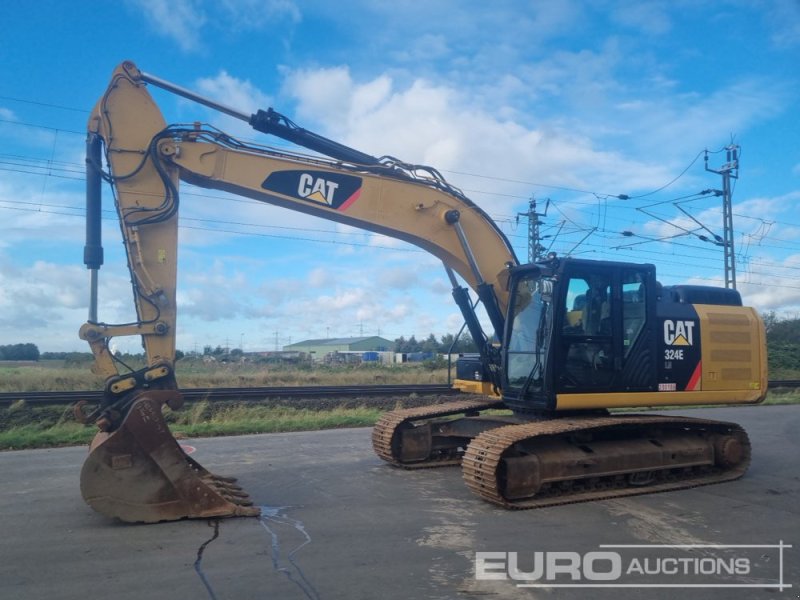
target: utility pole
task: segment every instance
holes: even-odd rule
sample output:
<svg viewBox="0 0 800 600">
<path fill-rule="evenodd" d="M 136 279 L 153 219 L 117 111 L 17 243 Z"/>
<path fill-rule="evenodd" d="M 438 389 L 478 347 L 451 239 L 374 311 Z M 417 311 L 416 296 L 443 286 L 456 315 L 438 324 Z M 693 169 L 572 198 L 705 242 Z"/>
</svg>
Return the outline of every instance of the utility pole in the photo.
<svg viewBox="0 0 800 600">
<path fill-rule="evenodd" d="M 543 213 L 538 213 L 536 209 L 537 203 L 534 195 L 532 196 L 529 205 L 528 213 L 517 213 L 517 223 L 519 223 L 519 217 L 528 217 L 528 262 L 531 263 L 544 259 L 545 247 L 541 244 L 540 227 L 540 217 L 545 217 L 550 203 L 550 198 L 546 199 L 545 209 Z"/>
<path fill-rule="evenodd" d="M 726 147 L 726 163 L 717 169 L 711 169 L 708 165 L 708 150 L 705 151 L 705 170 L 721 175 L 722 179 L 723 217 L 723 239 L 725 288 L 736 289 L 735 255 L 734 246 L 734 233 L 732 209 L 732 198 L 731 179 L 738 179 L 739 161 L 738 157 L 740 148 L 737 144 L 731 144 Z"/>
</svg>

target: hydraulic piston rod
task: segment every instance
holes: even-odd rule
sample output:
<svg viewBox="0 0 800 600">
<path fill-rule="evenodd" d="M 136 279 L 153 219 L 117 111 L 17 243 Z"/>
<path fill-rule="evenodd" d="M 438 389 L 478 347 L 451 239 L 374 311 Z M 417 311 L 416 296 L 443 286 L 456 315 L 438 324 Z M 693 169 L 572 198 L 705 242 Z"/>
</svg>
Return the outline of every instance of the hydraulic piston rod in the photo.
<svg viewBox="0 0 800 600">
<path fill-rule="evenodd" d="M 102 148 L 102 140 L 97 134 L 90 134 L 86 143 L 86 241 L 84 249 L 84 262 L 90 272 L 89 322 L 97 322 L 98 302 L 98 272 L 104 261 L 101 231 L 101 212 L 102 208 L 101 187 L 102 183 L 101 174 Z"/>
</svg>

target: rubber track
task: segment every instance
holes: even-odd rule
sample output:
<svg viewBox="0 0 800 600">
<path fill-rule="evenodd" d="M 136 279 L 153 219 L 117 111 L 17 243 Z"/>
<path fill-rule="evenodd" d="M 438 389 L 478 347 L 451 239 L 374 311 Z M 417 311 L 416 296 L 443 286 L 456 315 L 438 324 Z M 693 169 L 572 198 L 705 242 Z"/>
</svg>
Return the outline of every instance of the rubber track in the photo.
<svg viewBox="0 0 800 600">
<path fill-rule="evenodd" d="M 380 458 L 395 466 L 407 469 L 416 469 L 448 466 L 460 464 L 461 459 L 443 460 L 433 460 L 410 463 L 403 463 L 394 454 L 392 450 L 392 441 L 397 430 L 405 423 L 422 419 L 429 419 L 482 410 L 504 408 L 504 404 L 498 399 L 491 400 L 482 399 L 480 400 L 468 400 L 452 402 L 429 406 L 396 410 L 385 413 L 376 424 L 372 431 L 372 439 L 373 449 Z"/>
<path fill-rule="evenodd" d="M 746 433 L 738 424 L 693 418 L 640 415 L 557 419 L 505 426 L 486 431 L 475 437 L 469 445 L 462 461 L 463 478 L 473 493 L 492 503 L 510 509 L 527 509 L 645 494 L 671 490 L 684 489 L 738 479 L 743 475 L 750 463 L 750 444 Z M 695 474 L 682 479 L 643 486 L 613 488 L 603 487 L 585 489 L 577 492 L 510 501 L 502 497 L 499 487 L 497 473 L 503 453 L 517 443 L 534 437 L 566 434 L 588 429 L 602 429 L 621 426 L 636 427 L 653 425 L 672 428 L 681 428 L 689 426 L 726 432 L 738 431 L 745 448 L 745 459 L 737 466 L 725 471 L 713 467 L 710 474 Z"/>
</svg>

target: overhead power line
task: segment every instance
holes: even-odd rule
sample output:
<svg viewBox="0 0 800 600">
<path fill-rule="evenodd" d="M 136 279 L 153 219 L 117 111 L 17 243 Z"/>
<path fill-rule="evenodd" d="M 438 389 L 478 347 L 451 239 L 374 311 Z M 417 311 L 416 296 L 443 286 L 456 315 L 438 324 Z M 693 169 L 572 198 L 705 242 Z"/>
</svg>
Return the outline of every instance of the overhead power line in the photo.
<svg viewBox="0 0 800 600">
<path fill-rule="evenodd" d="M 606 215 L 607 204 L 597 207 L 597 225 L 581 224 L 582 218 L 569 216 L 568 211 L 553 203 L 554 207 L 563 217 L 557 232 L 558 240 L 553 239 L 549 249 L 561 249 L 563 253 L 609 253 L 612 249 L 621 250 L 626 249 L 625 244 L 613 246 L 611 242 L 625 238 L 623 232 L 631 230 L 627 227 L 621 227 L 616 230 L 611 229 L 606 221 L 612 221 L 620 223 L 632 223 L 622 215 Z M 0 170 L 4 171 L 79 181 L 83 181 L 83 164 L 9 154 L 0 154 Z M 556 189 L 560 189 L 593 196 L 602 201 L 623 197 L 631 200 L 649 196 L 670 186 L 683 176 L 698 161 L 699 153 L 679 175 L 666 184 L 650 192 L 636 196 L 607 194 L 574 188 L 559 186 L 548 186 Z M 786 240 L 770 235 L 768 227 L 754 234 L 742 234 L 758 240 L 755 244 L 761 248 L 781 250 L 785 251 L 799 246 L 794 240 Z M 360 245 L 342 241 L 331 241 L 251 232 L 231 229 L 187 227 L 237 235 L 257 235 L 305 241 Z M 684 235 L 659 237 L 655 237 L 645 241 L 644 235 L 641 243 L 654 242 L 668 242 L 673 247 L 690 249 L 695 253 L 703 251 L 714 253 L 715 249 L 678 241 Z M 10 120 L 0 119 L 0 122 L 23 127 L 33 127 L 55 132 L 57 137 L 60 132 L 84 136 L 84 132 Z M 670 203 L 674 205 L 695 201 L 712 192 L 722 194 L 714 190 L 707 190 L 698 193 L 653 203 L 646 206 L 651 207 Z M 450 172 L 486 179 L 546 187 L 545 185 L 506 178 L 455 171 Z M 186 191 L 182 194 L 253 204 L 263 204 L 255 200 L 211 195 Z M 525 196 L 484 190 L 467 190 L 473 193 L 521 199 Z M 614 204 L 614 211 L 628 213 L 642 209 L 625 203 Z M 749 257 L 749 253 L 739 258 L 742 264 L 764 265 L 769 268 L 769 264 Z M 238 227 L 254 227 L 249 223 L 239 223 L 232 221 L 206 220 L 217 224 Z M 566 203 L 571 206 L 597 206 L 596 202 L 589 202 L 577 199 Z M 794 271 L 793 266 L 771 265 L 776 269 L 787 271 Z M 590 239 L 596 235 L 609 243 L 593 244 Z M 310 228 L 297 228 L 298 231 L 329 233 L 334 233 Z M 766 223 L 765 219 L 748 215 L 737 216 Z M 694 218 L 699 228 L 711 233 L 710 229 Z M 768 221 L 788 226 L 797 226 L 792 222 Z M 511 233 L 508 237 L 520 240 L 528 238 Z M 695 259 L 697 255 L 678 254 L 673 252 L 672 256 L 683 256 Z M 685 230 L 704 242 L 697 231 Z M 501 214 L 492 218 L 499 223 L 505 221 Z M 1 208 L 17 210 L 25 210 L 18 206 L 14 207 L 5 206 Z M 661 215 L 653 214 L 648 216 L 664 221 Z M 70 207 L 66 207 L 59 210 L 83 210 Z M 335 232 L 339 235 L 352 235 L 347 232 Z M 510 223 L 513 217 L 507 216 L 505 222 Z M 68 216 L 77 216 L 73 213 L 64 212 Z M 711 268 L 703 266 L 692 263 L 699 268 Z M 40 212 L 58 212 L 39 209 Z M 643 249 L 637 248 L 637 252 L 645 253 Z M 53 105 L 53 108 L 70 108 Z M 417 251 L 414 249 L 405 249 L 402 251 Z M 363 246 L 382 247 L 365 244 Z M 708 154 L 721 152 L 715 151 Z"/>
<path fill-rule="evenodd" d="M 205 231 L 215 233 L 286 240 L 380 249 L 401 252 L 423 252 L 412 246 L 402 248 L 360 243 L 357 242 L 275 234 L 218 227 L 207 227 L 184 224 L 179 229 Z M 83 207 L 78 207 L 47 205 L 57 208 L 35 208 L 39 203 L 31 202 L 23 206 L 4 206 L 0 204 L 1 209 L 83 218 Z M 704 264 L 696 254 L 687 254 L 673 253 L 668 256 L 691 259 L 693 269 L 702 271 L 717 272 L 719 267 L 714 263 Z M 670 261 L 663 252 L 637 249 L 637 255 L 650 255 L 657 257 L 659 264 L 685 267 L 686 261 Z M 774 278 L 784 282 L 786 288 L 800 289 L 800 285 L 794 286 L 787 282 L 800 282 L 800 276 L 792 276 L 787 274 L 762 271 L 761 275 Z M 612 248 L 608 246 L 584 241 L 581 245 L 589 249 L 574 254 L 609 252 Z M 758 265 L 769 267 L 770 271 L 777 270 L 800 271 L 800 266 L 770 264 L 762 261 L 753 261 Z M 664 276 L 670 276 L 680 279 L 685 279 L 686 273 L 684 268 L 680 273 L 671 273 L 665 270 L 659 271 Z M 569 244 L 575 244 L 566 240 L 557 243 L 565 248 L 561 255 L 567 254 Z M 210 222 L 221 223 L 216 220 L 195 219 L 187 218 L 183 221 Z M 720 278 L 695 276 L 699 280 L 713 282 Z M 103 219 L 115 221 L 117 216 L 111 214 Z M 297 231 L 317 231 L 307 228 L 297 228 Z M 265 225 L 257 227 L 281 228 L 279 226 L 270 226 Z M 695 250 L 698 248 L 683 244 L 683 246 Z M 224 221 L 220 224 L 236 224 Z M 327 230 L 320 233 L 332 233 Z M 287 231 L 294 229 L 286 227 Z M 607 234 L 616 232 L 604 232 Z"/>
<path fill-rule="evenodd" d="M 38 101 L 10 96 L 0 95 L 0 100 L 10 101 L 14 102 L 40 106 L 50 108 L 87 114 L 91 112 L 88 110 L 82 109 Z"/>
</svg>

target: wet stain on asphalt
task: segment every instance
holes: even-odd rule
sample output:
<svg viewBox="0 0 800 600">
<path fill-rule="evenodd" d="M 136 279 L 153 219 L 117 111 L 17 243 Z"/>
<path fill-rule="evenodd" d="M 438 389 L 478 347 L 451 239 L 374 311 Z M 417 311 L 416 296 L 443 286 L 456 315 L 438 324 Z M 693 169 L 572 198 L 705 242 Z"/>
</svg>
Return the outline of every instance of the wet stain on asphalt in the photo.
<svg viewBox="0 0 800 600">
<path fill-rule="evenodd" d="M 283 574 L 287 579 L 300 589 L 308 600 L 319 600 L 320 596 L 295 559 L 298 552 L 311 543 L 312 539 L 301 521 L 294 519 L 284 513 L 286 507 L 273 507 L 261 506 L 260 524 L 269 533 L 271 542 L 271 557 L 272 565 L 276 572 Z M 287 553 L 284 562 L 282 555 L 280 530 L 290 528 L 300 534 L 301 542 Z"/>
</svg>

